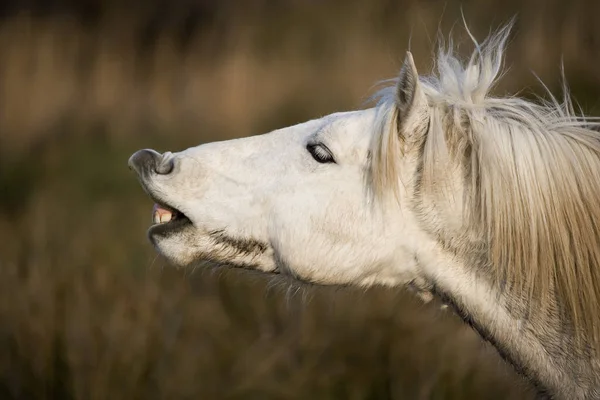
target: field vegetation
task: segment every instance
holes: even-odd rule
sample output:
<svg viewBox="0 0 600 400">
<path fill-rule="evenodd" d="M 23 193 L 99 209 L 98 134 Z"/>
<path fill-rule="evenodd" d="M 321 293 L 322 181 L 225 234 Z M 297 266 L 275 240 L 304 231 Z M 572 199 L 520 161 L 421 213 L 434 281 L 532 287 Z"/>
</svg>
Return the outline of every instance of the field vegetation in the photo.
<svg viewBox="0 0 600 400">
<path fill-rule="evenodd" d="M 438 31 L 447 37 L 451 30 L 465 56 L 471 48 L 461 24 L 461 11 L 478 39 L 516 14 L 517 21 L 506 62 L 510 70 L 495 93 L 544 94 L 532 71 L 553 89 L 559 87 L 561 59 L 575 98 L 587 114 L 600 115 L 600 2 L 581 0 L 445 0 L 284 0 L 236 2 L 227 0 L 65 1 L 9 1 L 0 7 L 0 399 L 372 399 L 532 399 L 532 389 L 485 343 L 450 312 L 439 310 L 439 303 L 424 305 L 402 290 L 327 288 L 299 285 L 246 271 L 201 267 L 185 271 L 175 270 L 155 255 L 145 236 L 152 205 L 127 168 L 127 157 L 139 148 L 176 150 L 210 141 L 258 134 L 333 112 L 362 107 L 377 81 L 395 76 L 409 44 L 421 73 L 430 73 Z"/>
</svg>

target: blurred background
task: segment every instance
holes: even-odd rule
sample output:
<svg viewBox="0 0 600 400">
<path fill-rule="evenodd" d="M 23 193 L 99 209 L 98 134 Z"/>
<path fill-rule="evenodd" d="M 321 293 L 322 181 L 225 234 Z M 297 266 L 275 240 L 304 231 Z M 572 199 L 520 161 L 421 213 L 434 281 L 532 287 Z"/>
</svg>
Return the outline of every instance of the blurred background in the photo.
<svg viewBox="0 0 600 400">
<path fill-rule="evenodd" d="M 494 352 L 450 312 L 441 311 L 438 304 L 424 305 L 401 290 L 329 288 L 304 286 L 243 271 L 220 269 L 174 270 L 157 257 L 146 238 L 152 204 L 127 168 L 127 157 L 137 149 L 178 150 L 205 142 L 258 134 L 334 112 L 362 107 L 377 81 L 396 76 L 409 44 L 421 73 L 429 73 L 439 30 L 446 38 L 451 32 L 466 56 L 471 49 L 461 22 L 461 11 L 478 40 L 516 15 L 517 19 L 506 60 L 509 72 L 496 89 L 495 94 L 518 93 L 527 96 L 544 93 L 533 72 L 552 89 L 558 89 L 562 61 L 575 99 L 586 113 L 600 115 L 600 2 L 593 0 L 262 0 L 247 1 L 218 0 L 2 0 L 0 8 L 0 399 L 392 399 L 532 398 L 533 392 Z"/>
</svg>

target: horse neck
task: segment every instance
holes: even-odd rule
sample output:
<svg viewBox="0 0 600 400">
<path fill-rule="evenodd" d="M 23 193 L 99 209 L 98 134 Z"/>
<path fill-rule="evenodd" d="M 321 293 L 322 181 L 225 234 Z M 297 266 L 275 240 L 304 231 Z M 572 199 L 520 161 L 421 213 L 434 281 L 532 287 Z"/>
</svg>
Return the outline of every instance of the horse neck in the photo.
<svg viewBox="0 0 600 400">
<path fill-rule="evenodd" d="M 500 292 L 485 275 L 473 268 L 466 267 L 471 264 L 458 262 L 455 258 L 443 253 L 427 252 L 422 260 L 434 293 L 453 308 L 458 315 L 481 335 L 483 339 L 491 343 L 503 358 L 514 366 L 518 371 L 532 382 L 541 394 L 550 394 L 558 398 L 581 399 L 590 398 L 600 398 L 600 363 L 598 359 L 591 360 L 578 357 L 572 339 L 559 331 L 560 325 L 557 320 L 539 317 L 532 309 L 527 319 L 514 310 L 520 309 L 516 305 L 524 303 L 518 297 L 509 291 Z"/>
</svg>

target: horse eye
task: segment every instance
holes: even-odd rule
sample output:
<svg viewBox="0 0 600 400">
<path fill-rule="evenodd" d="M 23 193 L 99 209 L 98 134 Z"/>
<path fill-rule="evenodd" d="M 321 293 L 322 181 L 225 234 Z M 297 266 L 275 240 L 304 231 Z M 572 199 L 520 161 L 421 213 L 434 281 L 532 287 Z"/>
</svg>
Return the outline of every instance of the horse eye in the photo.
<svg viewBox="0 0 600 400">
<path fill-rule="evenodd" d="M 336 163 L 331 152 L 325 145 L 321 144 L 315 144 L 309 143 L 306 147 L 308 151 L 316 161 L 323 164 L 330 163 Z"/>
</svg>

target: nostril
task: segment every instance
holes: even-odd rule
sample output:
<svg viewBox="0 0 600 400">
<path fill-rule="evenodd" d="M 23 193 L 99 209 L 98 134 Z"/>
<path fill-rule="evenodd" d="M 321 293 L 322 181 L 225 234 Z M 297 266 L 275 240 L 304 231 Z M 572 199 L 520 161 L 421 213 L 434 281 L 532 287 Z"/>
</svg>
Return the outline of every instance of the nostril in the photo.
<svg viewBox="0 0 600 400">
<path fill-rule="evenodd" d="M 162 174 L 163 175 L 169 174 L 173 171 L 174 167 L 174 163 L 173 158 L 169 157 L 164 157 L 164 155 L 161 161 L 157 166 L 156 164 L 155 170 L 158 174 Z"/>
<path fill-rule="evenodd" d="M 131 156 L 128 162 L 129 167 L 134 170 L 139 174 L 146 174 L 149 172 L 156 172 L 158 159 L 161 156 L 156 151 L 148 149 L 144 149 L 138 151 Z"/>
<path fill-rule="evenodd" d="M 134 170 L 138 175 L 145 176 L 150 174 L 167 175 L 173 172 L 175 165 L 174 156 L 169 152 L 164 153 L 163 155 L 151 149 L 144 149 L 136 152 L 129 158 L 128 163 L 129 168 Z"/>
</svg>

